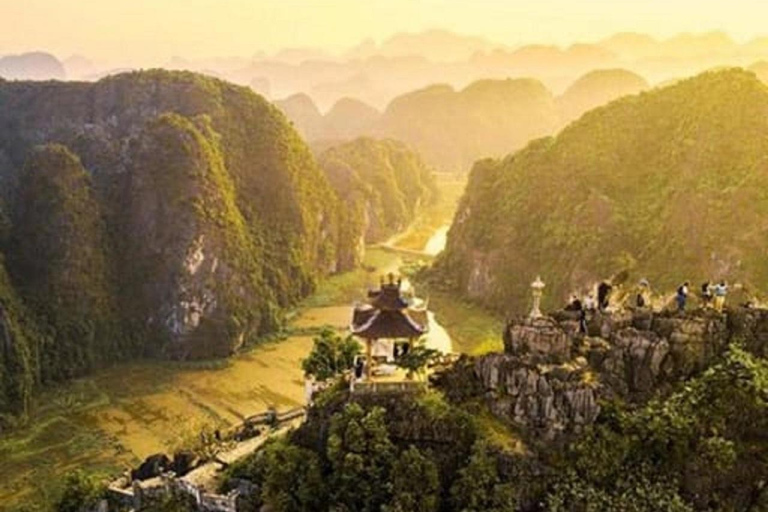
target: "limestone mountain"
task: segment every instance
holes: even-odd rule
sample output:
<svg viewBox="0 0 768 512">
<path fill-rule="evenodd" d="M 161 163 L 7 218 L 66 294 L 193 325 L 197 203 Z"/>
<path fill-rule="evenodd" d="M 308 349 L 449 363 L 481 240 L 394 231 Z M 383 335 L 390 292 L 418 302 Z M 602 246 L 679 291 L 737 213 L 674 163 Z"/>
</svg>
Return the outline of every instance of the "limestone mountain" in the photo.
<svg viewBox="0 0 768 512">
<path fill-rule="evenodd" d="M 64 65 L 55 57 L 49 53 L 41 52 L 31 52 L 18 55 L 12 55 L 0 56 L 0 78 L 15 80 L 41 80 L 64 79 L 66 75 Z"/>
<path fill-rule="evenodd" d="M 0 343 L 4 349 L 0 353 L 0 432 L 12 415 L 23 414 L 27 412 L 35 385 L 37 351 L 36 347 L 41 333 L 35 329 L 29 316 L 11 283 L 2 261 L 0 259 Z"/>
<path fill-rule="evenodd" d="M 347 206 L 347 214 L 343 229 L 352 238 L 351 242 L 359 247 L 367 243 L 381 242 L 406 227 L 423 205 L 436 198 L 436 186 L 431 170 L 416 153 L 398 141 L 361 138 L 328 149 L 319 156 L 319 161 L 340 198 Z M 360 262 L 360 251 L 349 253 L 342 259 L 344 268 L 351 268 Z M 348 241 L 344 247 L 351 247 Z"/>
<path fill-rule="evenodd" d="M 640 76 L 630 71 L 619 69 L 597 70 L 585 75 L 575 82 L 557 99 L 561 120 L 566 123 L 576 119 L 586 112 L 620 97 L 627 95 L 636 94 L 648 88 L 649 84 Z"/>
<path fill-rule="evenodd" d="M 362 101 L 348 97 L 338 100 L 324 116 L 311 97 L 305 94 L 299 94 L 274 102 L 292 122 L 298 131 L 313 147 L 347 141 L 363 136 L 369 136 L 375 132 L 376 126 L 381 116 L 379 111 Z"/>
<path fill-rule="evenodd" d="M 462 61 L 469 58 L 477 52 L 488 51 L 498 48 L 503 48 L 503 45 L 480 37 L 463 35 L 444 30 L 428 30 L 418 33 L 397 33 L 379 45 L 371 40 L 365 41 L 347 52 L 346 57 L 353 59 L 366 59 L 374 56 L 395 57 L 411 56 L 418 55 L 434 62 L 443 62 Z"/>
<path fill-rule="evenodd" d="M 1 211 L 0 248 L 7 258 L 8 279 L 2 280 L 2 334 L 8 347 L 0 377 L 20 374 L 38 384 L 79 374 L 103 362 L 146 354 L 185 358 L 224 356 L 247 341 L 275 330 L 280 322 L 280 311 L 310 293 L 320 277 L 339 269 L 338 255 L 351 251 L 340 239 L 340 222 L 346 211 L 310 151 L 280 111 L 248 89 L 188 72 L 147 71 L 114 76 L 95 83 L 29 82 L 0 82 L 0 203 Z M 27 388 L 3 384 L 3 400 L 18 403 L 16 390 Z M 39 326 L 40 336 L 22 335 L 26 317 Z M 24 366 L 14 354 L 28 354 L 32 359 Z"/>
<path fill-rule="evenodd" d="M 120 352 L 116 304 L 117 291 L 110 275 L 106 227 L 88 175 L 77 157 L 63 146 L 47 145 L 32 150 L 21 173 L 10 239 L 7 249 L 8 269 L 21 297 L 50 334 L 37 347 L 39 372 L 47 380 L 58 380 L 80 375 L 96 366 L 99 362 L 112 359 Z"/>
<path fill-rule="evenodd" d="M 437 85 L 401 96 L 392 101 L 383 115 L 379 129 L 381 134 L 409 143 L 422 154 L 427 162 L 443 170 L 466 171 L 476 159 L 488 156 L 500 156 L 523 146 L 532 139 L 551 134 L 558 125 L 558 116 L 552 95 L 539 81 L 529 79 L 480 80 L 459 91 L 447 85 Z"/>
<path fill-rule="evenodd" d="M 569 293 L 621 272 L 635 280 L 646 276 L 657 289 L 673 289 L 685 279 L 695 283 L 722 277 L 752 289 L 768 289 L 763 242 L 768 231 L 766 220 L 768 180 L 768 88 L 747 71 L 733 69 L 707 73 L 663 89 L 626 97 L 586 114 L 554 138 L 542 139 L 501 160 L 486 160 L 477 162 L 449 235 L 447 248 L 438 264 L 442 276 L 463 292 L 494 307 L 520 311 L 528 303 L 528 284 L 539 273 L 547 283 L 547 305 L 561 305 Z"/>
<path fill-rule="evenodd" d="M 370 135 L 379 119 L 381 114 L 378 110 L 363 102 L 352 98 L 341 98 L 324 117 L 322 138 L 326 140 L 350 140 L 363 135 Z"/>
<path fill-rule="evenodd" d="M 293 123 L 297 131 L 307 140 L 311 141 L 323 138 L 322 123 L 323 125 L 323 116 L 314 102 L 307 94 L 295 94 L 283 100 L 276 101 L 275 103 Z"/>
</svg>

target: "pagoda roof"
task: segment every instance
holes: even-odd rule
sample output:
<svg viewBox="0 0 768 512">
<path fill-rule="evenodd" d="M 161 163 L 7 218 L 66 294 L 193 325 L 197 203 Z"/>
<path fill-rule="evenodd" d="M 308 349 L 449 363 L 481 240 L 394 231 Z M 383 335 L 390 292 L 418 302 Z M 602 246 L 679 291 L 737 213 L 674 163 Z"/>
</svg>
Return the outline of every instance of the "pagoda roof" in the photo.
<svg viewBox="0 0 768 512">
<path fill-rule="evenodd" d="M 399 284 L 389 284 L 387 285 L 383 285 L 380 290 L 372 290 L 368 292 L 368 298 L 370 299 L 370 303 L 374 308 L 382 310 L 390 310 L 394 311 L 404 309 L 408 307 L 408 302 L 401 296 Z"/>
<path fill-rule="evenodd" d="M 415 338 L 425 334 L 428 330 L 427 310 L 405 309 L 392 310 L 388 309 L 379 309 L 370 305 L 354 309 L 353 319 L 351 329 L 353 334 L 360 337 L 369 339 L 396 338 Z"/>
</svg>

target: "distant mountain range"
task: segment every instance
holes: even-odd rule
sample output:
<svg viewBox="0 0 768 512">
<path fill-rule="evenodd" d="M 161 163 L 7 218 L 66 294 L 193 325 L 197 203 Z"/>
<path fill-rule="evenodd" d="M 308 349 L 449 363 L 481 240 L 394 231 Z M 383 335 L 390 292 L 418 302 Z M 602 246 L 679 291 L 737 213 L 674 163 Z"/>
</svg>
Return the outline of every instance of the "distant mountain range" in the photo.
<svg viewBox="0 0 768 512">
<path fill-rule="evenodd" d="M 645 34 L 621 33 L 596 42 L 580 42 L 567 47 L 535 44 L 526 44 L 514 47 L 480 37 L 460 35 L 444 30 L 432 30 L 419 33 L 399 33 L 380 43 L 366 41 L 349 50 L 335 54 L 312 48 L 287 48 L 270 55 L 259 52 L 251 56 L 197 59 L 192 56 L 171 58 L 163 68 L 196 71 L 247 86 L 271 98 L 283 98 L 300 93 L 308 94 L 322 110 L 327 110 L 341 98 L 356 98 L 382 111 L 394 97 L 440 82 L 461 89 L 480 79 L 535 78 L 559 95 L 578 78 L 595 69 L 623 68 L 638 74 L 654 85 L 722 66 L 749 66 L 759 61 L 768 61 L 768 38 L 758 38 L 741 45 L 722 32 L 683 34 L 661 41 Z M 130 67 L 118 64 L 107 66 L 95 65 L 86 58 L 77 56 L 64 60 L 65 75 L 58 69 L 35 69 L 35 73 L 0 69 L 0 76 L 7 78 L 61 78 L 93 80 Z"/>
<path fill-rule="evenodd" d="M 428 163 L 444 171 L 467 172 L 475 160 L 486 157 L 498 157 L 520 148 L 533 139 L 552 134 L 587 111 L 623 96 L 640 92 L 649 88 L 648 83 L 641 77 L 629 71 L 618 69 L 592 71 L 579 79 L 562 95 L 556 98 L 540 81 L 531 79 L 483 80 L 475 82 L 458 91 L 448 85 L 435 85 L 398 96 L 381 112 L 358 100 L 342 99 L 324 116 L 308 95 L 300 94 L 276 102 L 312 146 L 321 149 L 332 143 L 362 136 L 388 137 L 403 141 L 418 150 Z"/>
<path fill-rule="evenodd" d="M 51 79 L 62 80 L 66 78 L 66 72 L 64 66 L 57 58 L 50 54 L 42 52 L 31 52 L 18 55 L 14 55 L 0 56 L 0 78 L 12 80 L 47 80 Z"/>
</svg>

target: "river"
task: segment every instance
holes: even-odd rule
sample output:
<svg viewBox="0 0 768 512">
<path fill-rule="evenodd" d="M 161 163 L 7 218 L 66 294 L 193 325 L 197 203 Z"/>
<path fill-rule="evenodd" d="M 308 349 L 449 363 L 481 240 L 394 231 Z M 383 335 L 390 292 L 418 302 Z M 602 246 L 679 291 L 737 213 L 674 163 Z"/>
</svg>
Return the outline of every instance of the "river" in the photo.
<svg viewBox="0 0 768 512">
<path fill-rule="evenodd" d="M 445 249 L 447 241 L 447 236 L 450 226 L 446 225 L 439 228 L 428 240 L 424 248 L 424 253 L 430 256 L 436 256 L 442 252 Z"/>
</svg>

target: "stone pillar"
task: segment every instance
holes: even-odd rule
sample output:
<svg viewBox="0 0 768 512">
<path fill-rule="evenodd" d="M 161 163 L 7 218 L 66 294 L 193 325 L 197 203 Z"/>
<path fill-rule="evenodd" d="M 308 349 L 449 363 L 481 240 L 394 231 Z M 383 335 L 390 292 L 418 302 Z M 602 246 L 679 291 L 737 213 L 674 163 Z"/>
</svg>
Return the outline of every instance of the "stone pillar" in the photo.
<svg viewBox="0 0 768 512">
<path fill-rule="evenodd" d="M 530 313 L 530 318 L 539 318 L 543 316 L 541 312 L 540 307 L 541 298 L 543 294 L 543 290 L 545 287 L 545 283 L 541 280 L 540 276 L 537 276 L 536 280 L 531 284 L 533 300 L 533 304 L 532 309 Z"/>
</svg>

